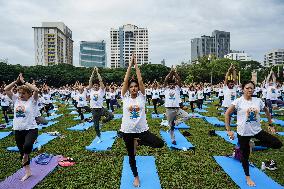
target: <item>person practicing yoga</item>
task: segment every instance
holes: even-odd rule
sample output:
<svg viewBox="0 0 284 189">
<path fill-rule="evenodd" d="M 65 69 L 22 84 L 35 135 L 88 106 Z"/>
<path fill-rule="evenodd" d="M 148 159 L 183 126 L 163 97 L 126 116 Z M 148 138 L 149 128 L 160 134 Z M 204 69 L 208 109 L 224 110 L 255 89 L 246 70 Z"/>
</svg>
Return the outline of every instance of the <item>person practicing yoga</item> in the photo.
<svg viewBox="0 0 284 189">
<path fill-rule="evenodd" d="M 136 62 L 134 54 L 133 54 L 127 70 L 121 92 L 123 105 L 123 113 L 122 122 L 120 130 L 122 134 L 127 150 L 129 158 L 129 163 L 134 176 L 134 187 L 140 187 L 140 182 L 136 165 L 135 154 L 136 156 L 136 149 L 137 145 L 144 145 L 149 146 L 155 148 L 160 148 L 164 146 L 163 140 L 158 137 L 150 132 L 149 129 L 146 118 L 145 109 L 146 100 L 145 93 L 145 87 L 141 75 L 140 70 Z M 128 80 L 130 76 L 131 68 L 134 65 L 136 71 L 137 79 L 139 80 L 131 79 L 130 81 Z"/>
<path fill-rule="evenodd" d="M 98 69 L 99 68 L 95 67 L 90 77 L 89 82 L 87 89 L 90 89 L 90 107 L 92 110 L 93 120 L 96 133 L 99 139 L 98 142 L 99 144 L 101 141 L 101 135 L 100 131 L 99 122 L 101 118 L 101 116 L 105 116 L 107 118 L 103 120 L 103 123 L 105 123 L 109 121 L 113 118 L 113 116 L 108 110 L 103 107 L 103 103 L 105 94 L 105 86 L 102 80 L 102 78 L 98 71 Z M 96 73 L 98 80 L 93 83 L 93 81 L 95 73 Z"/>
<path fill-rule="evenodd" d="M 37 115 L 37 109 L 38 91 L 39 91 L 37 87 L 25 81 L 23 75 L 20 73 L 16 81 L 12 82 L 7 86 L 5 88 L 6 93 L 13 102 L 14 106 L 14 112 L 13 129 L 15 132 L 15 140 L 21 156 L 22 164 L 25 170 L 25 174 L 20 181 L 24 181 L 29 178 L 32 174 L 30 167 L 30 159 L 29 155 L 32 151 L 34 143 L 38 136 L 38 126 L 35 119 Z M 16 96 L 11 90 L 15 84 L 24 84 L 20 86 L 19 85 L 18 90 L 19 96 Z"/>
<path fill-rule="evenodd" d="M 189 119 L 189 114 L 181 108 L 180 107 L 181 100 L 180 96 L 180 92 L 181 88 L 180 89 L 181 84 L 181 80 L 177 73 L 176 72 L 172 66 L 170 73 L 166 76 L 164 85 L 165 87 L 165 101 L 166 115 L 170 128 L 170 132 L 172 143 L 172 144 L 176 145 L 176 142 L 174 132 L 174 126 L 178 124 L 177 121 L 177 117 L 181 117 L 184 121 L 188 119 Z"/>
<path fill-rule="evenodd" d="M 226 129 L 230 139 L 234 139 L 234 132 L 230 130 L 230 116 L 236 108 L 237 112 L 237 131 L 238 143 L 239 143 L 242 156 L 241 161 L 246 177 L 246 181 L 249 186 L 255 186 L 256 184 L 251 179 L 249 172 L 249 161 L 248 161 L 251 149 L 254 145 L 250 145 L 251 139 L 255 138 L 259 140 L 254 143 L 258 146 L 270 147 L 268 148 L 278 149 L 282 147 L 281 141 L 274 136 L 263 130 L 262 130 L 260 122 L 260 111 L 264 110 L 269 122 L 269 126 L 268 128 L 273 135 L 275 133 L 275 129 L 272 125 L 271 117 L 268 109 L 260 98 L 252 97 L 255 85 L 252 81 L 242 83 L 243 96 L 233 101 L 231 105 L 227 110 L 225 114 L 225 123 Z"/>
<path fill-rule="evenodd" d="M 223 89 L 224 99 L 222 103 L 222 105 L 226 111 L 227 109 L 236 98 L 237 96 L 237 86 L 236 88 L 237 80 L 237 75 L 235 67 L 234 67 L 232 63 L 228 70 L 225 76 L 225 79 Z M 232 79 L 228 79 L 232 74 Z"/>
</svg>

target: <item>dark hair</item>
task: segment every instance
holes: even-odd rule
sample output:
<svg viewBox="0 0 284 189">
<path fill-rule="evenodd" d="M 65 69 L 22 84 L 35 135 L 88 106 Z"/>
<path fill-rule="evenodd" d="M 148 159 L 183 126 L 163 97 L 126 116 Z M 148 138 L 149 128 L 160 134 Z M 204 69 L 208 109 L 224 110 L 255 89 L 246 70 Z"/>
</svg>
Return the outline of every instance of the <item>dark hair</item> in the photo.
<svg viewBox="0 0 284 189">
<path fill-rule="evenodd" d="M 93 86 L 95 84 L 99 84 L 100 82 L 100 81 L 96 79 L 96 80 L 93 81 Z"/>
<path fill-rule="evenodd" d="M 128 89 L 130 86 L 132 82 L 133 84 L 133 82 L 137 84 L 139 88 L 139 85 L 138 80 L 132 78 L 132 79 L 129 80 L 128 85 Z"/>
<path fill-rule="evenodd" d="M 243 90 L 246 85 L 251 83 L 254 87 L 255 89 L 255 85 L 253 81 L 246 81 L 242 84 L 242 88 Z"/>
<path fill-rule="evenodd" d="M 232 80 L 228 80 L 227 83 L 234 83 L 234 81 Z"/>
</svg>

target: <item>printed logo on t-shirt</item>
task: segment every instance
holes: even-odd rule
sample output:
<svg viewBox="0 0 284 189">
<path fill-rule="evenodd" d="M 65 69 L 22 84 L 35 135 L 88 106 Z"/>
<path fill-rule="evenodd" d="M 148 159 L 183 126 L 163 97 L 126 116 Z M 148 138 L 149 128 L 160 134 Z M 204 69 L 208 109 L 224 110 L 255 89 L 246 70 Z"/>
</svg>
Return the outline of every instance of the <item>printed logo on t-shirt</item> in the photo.
<svg viewBox="0 0 284 189">
<path fill-rule="evenodd" d="M 274 88 L 271 88 L 271 93 L 274 93 L 275 95 L 276 92 Z"/>
<path fill-rule="evenodd" d="M 192 98 L 194 98 L 194 94 L 192 92 Z"/>
<path fill-rule="evenodd" d="M 79 101 L 83 101 L 83 98 L 81 97 L 79 97 Z"/>
<path fill-rule="evenodd" d="M 17 118 L 21 117 L 25 117 L 26 116 L 25 113 L 25 107 L 23 106 L 18 106 L 16 109 L 16 116 Z"/>
<path fill-rule="evenodd" d="M 169 99 L 174 100 L 175 100 L 175 93 L 170 92 L 169 95 L 170 96 Z"/>
<path fill-rule="evenodd" d="M 256 114 L 257 116 L 258 110 L 256 109 L 251 107 L 251 109 L 250 107 L 247 111 L 247 122 L 250 122 L 257 121 Z"/>
<path fill-rule="evenodd" d="M 99 100 L 98 99 L 98 94 L 94 94 L 93 99 L 95 101 Z"/>
<path fill-rule="evenodd" d="M 235 92 L 232 92 L 231 95 L 231 99 L 232 101 L 235 100 L 236 96 Z"/>
<path fill-rule="evenodd" d="M 130 114 L 130 119 L 136 119 L 140 117 L 139 113 L 140 109 L 138 105 L 133 105 L 135 106 L 130 106 L 129 109 L 131 116 Z"/>
<path fill-rule="evenodd" d="M 43 98 L 46 100 L 48 100 L 48 98 L 46 97 Z"/>
</svg>

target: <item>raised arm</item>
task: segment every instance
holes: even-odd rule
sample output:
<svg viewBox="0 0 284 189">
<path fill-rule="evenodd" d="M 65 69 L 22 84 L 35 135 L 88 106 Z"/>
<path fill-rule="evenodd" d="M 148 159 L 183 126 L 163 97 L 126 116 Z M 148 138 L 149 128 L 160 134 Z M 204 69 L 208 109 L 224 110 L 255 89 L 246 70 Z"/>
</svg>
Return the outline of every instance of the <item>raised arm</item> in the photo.
<svg viewBox="0 0 284 189">
<path fill-rule="evenodd" d="M 235 86 L 237 83 L 237 72 L 235 67 L 233 65 L 233 72 L 232 70 L 233 74 L 233 79 Z"/>
<path fill-rule="evenodd" d="M 12 89 L 16 84 L 20 82 L 19 76 L 18 76 L 16 81 L 14 81 L 5 87 L 4 89 L 7 95 L 11 100 L 13 95 Z"/>
<path fill-rule="evenodd" d="M 230 72 L 231 74 L 232 67 L 232 63 L 228 70 L 225 76 L 224 84 L 226 87 L 228 83 L 228 79 Z"/>
<path fill-rule="evenodd" d="M 128 89 L 128 80 L 130 76 L 131 69 L 133 62 L 133 57 L 132 57 L 127 70 L 126 72 L 126 76 L 125 74 L 123 85 L 122 83 L 121 95 L 124 96 Z"/>
<path fill-rule="evenodd" d="M 101 90 L 102 89 L 106 88 L 105 87 L 104 82 L 103 84 L 102 78 L 98 71 L 98 69 L 96 66 L 96 71 L 98 78 Z"/>
<path fill-rule="evenodd" d="M 139 89 L 144 96 L 145 94 L 145 85 L 144 85 L 141 73 L 135 58 L 135 55 L 133 59 L 135 68 L 138 81 L 139 87 Z"/>
<path fill-rule="evenodd" d="M 92 80 L 93 82 L 94 75 L 96 68 L 95 66 L 94 68 L 91 75 L 89 79 L 89 84 L 87 88 L 87 89 L 91 89 L 93 85 Z M 76 84 L 77 84 L 77 83 L 76 82 Z"/>
<path fill-rule="evenodd" d="M 33 98 L 37 101 L 39 97 L 38 94 L 39 91 L 37 87 L 36 86 L 25 81 L 23 76 L 22 73 L 20 73 L 19 78 L 21 82 L 33 91 Z"/>
<path fill-rule="evenodd" d="M 181 86 L 181 80 L 179 76 L 176 71 L 177 70 L 174 70 L 173 75 L 175 76 L 176 80 L 177 83 L 180 88 Z"/>
<path fill-rule="evenodd" d="M 164 86 L 165 88 L 168 84 L 168 79 L 169 81 L 170 77 L 171 79 L 174 73 L 172 72 L 174 72 L 173 65 L 171 69 L 171 70 L 167 76 L 166 77 L 164 82 Z"/>
</svg>

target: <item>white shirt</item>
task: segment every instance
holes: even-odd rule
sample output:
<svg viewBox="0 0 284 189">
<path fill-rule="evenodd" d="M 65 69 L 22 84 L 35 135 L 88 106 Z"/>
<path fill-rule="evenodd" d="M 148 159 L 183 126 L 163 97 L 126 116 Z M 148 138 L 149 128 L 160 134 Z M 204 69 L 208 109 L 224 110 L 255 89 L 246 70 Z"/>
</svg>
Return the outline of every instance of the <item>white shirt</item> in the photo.
<svg viewBox="0 0 284 189">
<path fill-rule="evenodd" d="M 237 109 L 237 133 L 242 136 L 253 136 L 260 132 L 261 131 L 260 116 L 259 112 L 263 109 L 265 105 L 261 99 L 254 97 L 253 96 L 251 100 L 245 100 L 243 96 L 231 102 L 233 106 L 234 104 L 236 111 Z"/>
<path fill-rule="evenodd" d="M 105 98 L 107 99 L 111 99 L 110 94 L 110 92 L 108 91 L 106 91 Z"/>
<path fill-rule="evenodd" d="M 104 97 L 105 93 L 105 90 L 100 88 L 98 91 L 96 91 L 93 89 L 90 90 L 90 107 L 93 108 L 102 108 L 103 106 Z"/>
<path fill-rule="evenodd" d="M 159 95 L 165 95 L 165 88 L 160 88 L 159 91 Z"/>
<path fill-rule="evenodd" d="M 51 99 L 51 95 L 49 93 L 45 94 L 43 93 L 42 95 L 44 99 L 44 104 L 48 104 L 52 103 Z"/>
<path fill-rule="evenodd" d="M 115 96 L 116 96 L 115 92 L 110 92 L 110 98 L 111 100 L 115 100 L 116 99 Z"/>
<path fill-rule="evenodd" d="M 224 96 L 223 89 L 224 88 L 219 88 L 218 93 L 218 97 L 223 97 Z"/>
<path fill-rule="evenodd" d="M 189 102 L 194 101 L 196 100 L 196 96 L 195 91 L 188 91 L 188 101 L 191 101 Z"/>
<path fill-rule="evenodd" d="M 267 95 L 267 91 L 266 88 L 262 88 L 262 98 L 266 99 Z"/>
<path fill-rule="evenodd" d="M 151 94 L 151 89 L 150 88 L 146 88 L 145 91 L 146 95 L 150 96 Z"/>
<path fill-rule="evenodd" d="M 87 96 L 86 98 L 87 92 L 85 91 L 81 94 L 79 91 L 76 96 L 76 100 L 78 104 L 77 103 L 77 107 L 82 107 L 87 106 Z"/>
<path fill-rule="evenodd" d="M 274 84 L 270 86 L 268 85 L 270 84 L 266 84 L 267 94 L 266 99 L 273 100 L 277 100 L 277 96 L 276 85 Z"/>
<path fill-rule="evenodd" d="M 188 90 L 188 88 L 184 87 L 181 88 L 182 92 L 183 95 L 187 94 Z"/>
<path fill-rule="evenodd" d="M 178 107 L 176 108 L 180 107 L 179 104 L 181 102 L 180 95 L 180 88 L 181 87 L 177 86 L 173 89 L 167 88 L 165 90 L 165 105 L 166 109 L 168 107 Z"/>
<path fill-rule="evenodd" d="M 152 89 L 152 99 L 158 99 L 159 97 L 159 89 Z"/>
<path fill-rule="evenodd" d="M 204 99 L 203 90 L 197 90 L 197 99 Z"/>
<path fill-rule="evenodd" d="M 35 118 L 37 115 L 38 106 L 37 108 L 37 102 L 33 97 L 33 96 L 28 99 L 27 101 L 22 101 L 15 95 L 13 93 L 12 100 L 14 104 L 14 113 L 13 126 L 13 130 L 26 130 L 33 129 L 37 128 L 37 126 Z"/>
<path fill-rule="evenodd" d="M 1 106 L 9 106 L 10 102 L 11 102 L 10 98 L 6 95 L 4 95 L 0 93 L 0 96 Z"/>
<path fill-rule="evenodd" d="M 224 99 L 222 105 L 224 107 L 229 107 L 231 104 L 236 98 L 237 92 L 236 86 L 235 86 L 231 89 L 230 89 L 226 86 L 224 86 L 223 89 L 224 95 Z"/>
<path fill-rule="evenodd" d="M 129 92 L 128 92 L 122 97 L 123 107 L 123 114 L 121 127 L 120 131 L 124 133 L 141 133 L 148 130 L 149 129 L 146 118 L 145 109 L 145 104 L 146 100 L 144 95 L 139 91 L 138 96 L 134 99 L 130 97 Z"/>
</svg>

